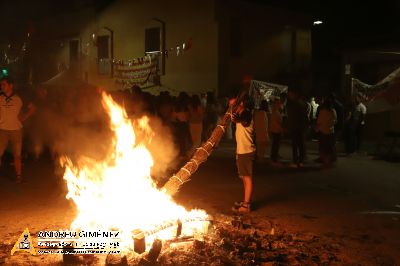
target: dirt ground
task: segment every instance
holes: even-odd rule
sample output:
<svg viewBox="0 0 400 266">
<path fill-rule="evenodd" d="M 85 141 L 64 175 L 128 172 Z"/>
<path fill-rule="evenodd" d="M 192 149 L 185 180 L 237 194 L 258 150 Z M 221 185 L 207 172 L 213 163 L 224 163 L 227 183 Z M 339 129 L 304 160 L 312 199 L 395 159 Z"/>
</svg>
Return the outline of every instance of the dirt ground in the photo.
<svg viewBox="0 0 400 266">
<path fill-rule="evenodd" d="M 376 160 L 365 155 L 357 155 L 350 157 L 340 157 L 338 162 L 333 168 L 325 169 L 311 161 L 316 158 L 316 148 L 314 143 L 308 143 L 308 162 L 303 169 L 279 168 L 271 168 L 267 162 L 256 165 L 254 183 L 253 211 L 242 218 L 242 226 L 236 227 L 232 223 L 234 218 L 230 210 L 234 201 L 241 199 L 242 191 L 241 181 L 237 178 L 234 157 L 234 147 L 232 143 L 222 143 L 211 157 L 182 189 L 176 197 L 176 201 L 187 208 L 202 208 L 215 218 L 212 232 L 202 241 L 196 241 L 180 248 L 163 249 L 158 261 L 158 265 L 400 265 L 400 164 Z M 4 169 L 0 177 L 0 265 L 62 265 L 62 255 L 51 255 L 33 256 L 23 253 L 10 254 L 13 245 L 26 227 L 34 238 L 39 231 L 68 228 L 74 218 L 75 212 L 74 204 L 65 199 L 66 189 L 63 180 L 54 176 L 51 163 L 45 159 L 37 161 L 26 161 L 24 165 L 24 174 L 28 182 L 20 185 L 13 183 L 11 169 Z M 284 158 L 290 159 L 290 148 L 285 143 L 280 155 Z M 104 260 L 100 260 L 96 264 L 104 264 Z M 135 263 L 128 260 L 128 265 Z"/>
</svg>

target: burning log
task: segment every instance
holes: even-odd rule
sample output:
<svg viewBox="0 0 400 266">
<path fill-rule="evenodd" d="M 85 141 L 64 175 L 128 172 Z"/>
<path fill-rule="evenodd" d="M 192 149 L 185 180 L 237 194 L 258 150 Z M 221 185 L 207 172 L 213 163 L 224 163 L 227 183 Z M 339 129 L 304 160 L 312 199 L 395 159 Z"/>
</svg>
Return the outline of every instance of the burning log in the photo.
<svg viewBox="0 0 400 266">
<path fill-rule="evenodd" d="M 182 223 L 178 218 L 177 223 L 177 228 L 176 237 L 179 237 L 181 235 L 182 231 Z"/>
<path fill-rule="evenodd" d="M 242 217 L 238 216 L 235 216 L 233 220 L 231 222 L 233 227 L 239 229 L 243 229 L 244 227 L 244 226 L 243 222 Z"/>
<path fill-rule="evenodd" d="M 162 241 L 158 239 L 155 239 L 150 250 L 146 255 L 141 258 L 138 264 L 138 265 L 143 266 L 148 266 L 157 265 L 156 263 L 159 256 L 161 252 L 162 246 Z"/>
<path fill-rule="evenodd" d="M 183 225 L 183 223 L 198 222 L 212 222 L 212 217 L 208 219 L 194 218 L 189 218 L 184 220 L 183 222 L 179 220 L 175 221 L 167 222 L 154 228 L 155 229 L 145 231 L 137 230 L 132 231 L 133 236 L 134 240 L 136 238 L 141 238 L 142 234 L 144 236 L 148 236 L 156 234 L 161 231 L 175 226 L 177 227 L 176 236 L 177 237 L 181 236 Z"/>
<path fill-rule="evenodd" d="M 240 104 L 244 98 L 248 90 L 242 90 L 236 98 L 234 102 L 229 107 L 222 119 L 220 123 L 216 126 L 208 140 L 199 147 L 189 161 L 175 174 L 167 181 L 163 188 L 165 189 L 168 194 L 173 195 L 177 193 L 179 189 L 185 182 L 189 181 L 191 176 L 195 173 L 200 165 L 207 160 L 207 159 L 211 154 L 215 146 L 218 144 L 225 132 L 226 127 L 227 127 L 232 119 L 233 114 L 235 114 Z"/>
<path fill-rule="evenodd" d="M 145 252 L 146 246 L 145 239 L 145 235 L 143 231 L 139 230 L 136 230 L 133 232 L 134 234 L 133 238 L 134 242 L 134 251 L 139 254 L 141 254 Z"/>
<path fill-rule="evenodd" d="M 176 221 L 165 222 L 164 224 L 158 226 L 151 230 L 143 231 L 138 229 L 132 231 L 132 236 L 134 243 L 134 251 L 139 254 L 141 254 L 145 252 L 146 246 L 146 236 L 149 236 L 157 234 L 159 232 L 172 227 L 176 226 L 176 233 L 175 240 L 178 239 L 185 239 L 185 237 L 181 237 L 183 225 L 183 222 L 185 223 L 196 222 L 200 221 L 205 222 L 211 222 L 211 220 L 199 219 L 191 218 L 193 219 L 185 219 L 182 223 L 179 219 Z M 193 239 L 193 236 L 188 237 Z M 154 241 L 153 244 L 154 246 Z"/>
<path fill-rule="evenodd" d="M 151 262 L 155 262 L 160 254 L 162 247 L 162 241 L 158 239 L 155 239 L 149 252 L 147 256 L 147 260 Z"/>
</svg>

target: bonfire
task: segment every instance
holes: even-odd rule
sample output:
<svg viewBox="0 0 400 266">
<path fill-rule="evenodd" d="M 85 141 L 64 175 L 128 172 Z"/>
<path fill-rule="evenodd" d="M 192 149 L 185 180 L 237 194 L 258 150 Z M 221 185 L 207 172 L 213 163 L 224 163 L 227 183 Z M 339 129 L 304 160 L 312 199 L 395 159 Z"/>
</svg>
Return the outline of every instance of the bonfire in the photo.
<svg viewBox="0 0 400 266">
<path fill-rule="evenodd" d="M 74 162 L 69 157 L 61 157 L 61 163 L 65 169 L 64 178 L 67 182 L 68 190 L 67 199 L 71 199 L 75 203 L 77 210 L 77 215 L 71 226 L 72 231 L 119 231 L 120 248 L 124 253 L 135 252 L 134 238 L 139 234 L 146 239 L 145 250 L 149 250 L 154 240 L 166 240 L 175 238 L 180 235 L 193 236 L 200 236 L 208 225 L 207 221 L 208 217 L 204 210 L 193 210 L 189 211 L 175 203 L 165 189 L 158 189 L 150 175 L 153 164 L 153 158 L 147 147 L 155 133 L 150 127 L 148 118 L 144 117 L 137 121 L 131 121 L 128 117 L 125 110 L 114 101 L 112 97 L 103 92 L 102 97 L 102 103 L 110 119 L 111 129 L 113 133 L 111 152 L 101 161 L 91 158 L 83 157 Z"/>
</svg>

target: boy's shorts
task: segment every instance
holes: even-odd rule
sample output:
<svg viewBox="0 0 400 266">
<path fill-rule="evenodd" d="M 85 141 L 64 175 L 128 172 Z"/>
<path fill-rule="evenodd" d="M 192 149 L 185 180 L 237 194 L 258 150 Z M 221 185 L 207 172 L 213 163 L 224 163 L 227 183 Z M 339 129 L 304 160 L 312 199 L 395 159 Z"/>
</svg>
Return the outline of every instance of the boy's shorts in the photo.
<svg viewBox="0 0 400 266">
<path fill-rule="evenodd" d="M 240 177 L 247 176 L 252 176 L 253 172 L 253 165 L 254 157 L 255 153 L 253 152 L 249 153 L 243 154 L 236 154 L 236 163 L 238 171 L 238 173 Z"/>
</svg>

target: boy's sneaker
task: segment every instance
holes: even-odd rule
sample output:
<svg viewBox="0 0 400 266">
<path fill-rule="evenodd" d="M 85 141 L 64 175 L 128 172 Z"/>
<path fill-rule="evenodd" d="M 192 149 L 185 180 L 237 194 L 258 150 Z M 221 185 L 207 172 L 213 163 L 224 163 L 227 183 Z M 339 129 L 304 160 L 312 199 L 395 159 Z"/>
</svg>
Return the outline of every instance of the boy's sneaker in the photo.
<svg viewBox="0 0 400 266">
<path fill-rule="evenodd" d="M 237 213 L 249 213 L 251 211 L 250 207 L 250 203 L 248 203 L 242 202 L 241 204 L 236 206 L 236 204 L 233 208 L 232 206 L 232 210 Z"/>
<path fill-rule="evenodd" d="M 244 203 L 246 202 L 242 201 L 235 201 L 234 203 L 234 207 L 236 207 L 240 206 Z"/>
</svg>

